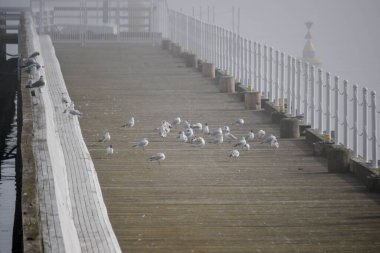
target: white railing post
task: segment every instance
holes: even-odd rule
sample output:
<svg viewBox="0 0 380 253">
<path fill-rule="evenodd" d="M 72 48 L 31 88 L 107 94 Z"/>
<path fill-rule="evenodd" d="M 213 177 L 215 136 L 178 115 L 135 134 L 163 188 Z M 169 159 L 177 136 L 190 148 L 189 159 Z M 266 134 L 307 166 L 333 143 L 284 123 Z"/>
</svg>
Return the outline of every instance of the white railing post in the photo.
<svg viewBox="0 0 380 253">
<path fill-rule="evenodd" d="M 358 157 L 359 153 L 358 152 L 358 87 L 359 86 L 355 85 L 353 87 L 353 152 L 355 157 Z"/>
<path fill-rule="evenodd" d="M 308 95 L 309 81 L 309 73 L 308 75 L 309 69 L 309 65 L 306 61 L 304 64 L 304 101 L 303 99 L 304 107 L 304 124 L 307 125 L 309 124 L 309 117 L 308 119 L 309 113 L 309 106 L 308 101 L 309 93 Z"/>
<path fill-rule="evenodd" d="M 257 44 L 255 41 L 253 44 L 253 60 L 254 58 L 253 65 L 253 77 L 254 75 L 253 80 L 254 90 L 257 91 L 258 91 L 257 74 L 256 70 L 257 68 Z"/>
<path fill-rule="evenodd" d="M 372 130 L 372 134 L 371 138 L 372 144 L 372 160 L 371 167 L 374 168 L 378 168 L 378 163 L 377 136 L 377 117 L 376 98 L 376 93 L 377 92 L 373 91 L 371 93 L 371 112 Z"/>
<path fill-rule="evenodd" d="M 367 92 L 368 92 L 367 88 L 363 88 L 363 111 L 363 153 L 363 158 L 366 163 L 368 162 L 368 103 Z"/>
<path fill-rule="evenodd" d="M 335 99 L 335 116 L 334 114 L 335 122 L 335 127 L 334 132 L 335 130 L 334 139 L 335 144 L 340 144 L 340 139 L 339 135 L 340 131 L 339 132 L 340 126 L 339 118 L 340 120 L 339 114 L 340 112 L 339 107 L 340 109 L 339 102 L 339 92 L 340 94 L 339 87 L 339 77 L 337 76 L 335 76 L 334 81 Z"/>
<path fill-rule="evenodd" d="M 237 66 L 236 62 L 237 54 L 237 36 L 235 32 L 233 35 L 233 54 L 232 58 L 233 66 L 233 74 L 235 81 L 237 77 Z"/>
<path fill-rule="evenodd" d="M 297 92 L 297 106 L 296 115 L 301 115 L 301 61 L 299 60 L 297 60 L 296 68 L 297 78 L 296 88 Z"/>
<path fill-rule="evenodd" d="M 276 50 L 275 55 L 275 105 L 279 107 L 280 106 L 279 99 L 279 63 L 279 52 L 280 51 Z"/>
<path fill-rule="evenodd" d="M 257 78 L 258 80 L 258 91 L 259 91 L 261 95 L 263 90 L 262 87 L 262 78 L 261 71 L 262 73 L 261 62 L 261 45 L 259 42 L 257 45 L 257 52 L 258 66 L 257 70 L 258 74 Z"/>
<path fill-rule="evenodd" d="M 229 33 L 230 37 L 229 35 L 229 55 L 228 59 L 229 67 L 229 74 L 232 75 L 233 75 L 233 33 L 231 30 Z"/>
<path fill-rule="evenodd" d="M 291 75 L 292 65 L 291 57 L 292 56 L 288 55 L 287 60 L 287 93 L 285 97 L 287 97 L 287 107 L 286 111 L 290 116 L 292 113 L 291 103 L 292 105 L 291 87 L 292 86 L 291 84 L 292 80 L 291 79 L 292 73 Z"/>
<path fill-rule="evenodd" d="M 240 81 L 242 85 L 243 85 L 245 81 L 244 78 L 244 41 L 243 37 L 240 36 L 240 58 L 241 56 L 240 63 L 241 61 L 240 66 L 241 70 L 240 71 L 241 75 L 240 73 Z"/>
<path fill-rule="evenodd" d="M 273 102 L 273 78 L 272 74 L 273 70 L 273 49 L 271 46 L 269 49 L 269 80 L 268 79 L 269 85 L 269 95 L 268 95 L 270 103 L 271 102 Z"/>
<path fill-rule="evenodd" d="M 314 66 L 311 66 L 310 69 L 310 74 L 311 78 L 310 82 L 311 100 L 311 106 L 310 110 L 311 114 L 310 113 L 311 119 L 311 128 L 314 129 L 315 127 L 315 70 Z"/>
<path fill-rule="evenodd" d="M 318 129 L 320 134 L 323 134 L 323 96 L 323 86 L 322 73 L 322 69 L 319 68 L 318 71 L 318 88 L 319 92 L 318 97 Z"/>
<path fill-rule="evenodd" d="M 294 57 L 292 57 L 292 86 L 291 93 L 292 101 L 291 106 L 292 116 L 295 117 L 296 115 L 296 61 Z"/>
<path fill-rule="evenodd" d="M 285 101 L 284 97 L 285 89 L 284 81 L 285 69 L 284 54 L 285 53 L 281 52 L 281 61 L 280 65 L 281 69 L 280 74 L 280 106 L 280 111 L 283 112 L 285 108 Z"/>
<path fill-rule="evenodd" d="M 263 72 L 264 70 L 263 76 L 264 92 L 264 97 L 266 98 L 270 97 L 268 95 L 268 89 L 267 72 L 267 47 L 268 46 L 264 45 L 263 50 L 264 50 L 263 59 L 263 65 L 264 67 Z"/>
<path fill-rule="evenodd" d="M 245 84 L 242 84 L 246 86 L 248 85 L 250 80 L 249 81 L 248 72 L 249 72 L 248 69 L 249 65 L 248 64 L 248 41 L 246 37 L 244 40 L 244 57 L 245 65 L 244 63 L 245 67 Z"/>
<path fill-rule="evenodd" d="M 326 133 L 328 136 L 329 142 L 331 139 L 331 84 L 330 73 L 328 72 L 326 72 L 326 92 L 327 90 L 326 97 Z"/>
<path fill-rule="evenodd" d="M 343 81 L 344 91 L 344 100 L 343 102 L 344 106 L 343 111 L 344 109 L 344 130 L 343 128 L 344 136 L 344 143 L 343 143 L 345 147 L 349 148 L 348 132 L 349 128 L 348 123 L 348 81 L 346 80 Z"/>
<path fill-rule="evenodd" d="M 252 42 L 250 39 L 248 42 L 248 63 L 249 61 L 248 66 L 249 78 L 248 85 L 249 89 L 252 89 L 253 84 L 252 81 Z"/>
</svg>

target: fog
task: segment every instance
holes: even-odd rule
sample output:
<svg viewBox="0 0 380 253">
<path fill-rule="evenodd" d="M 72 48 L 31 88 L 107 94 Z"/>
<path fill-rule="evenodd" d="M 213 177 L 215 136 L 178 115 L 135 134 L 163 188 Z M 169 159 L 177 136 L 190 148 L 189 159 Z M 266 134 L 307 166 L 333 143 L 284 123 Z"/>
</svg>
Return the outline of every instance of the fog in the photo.
<svg viewBox="0 0 380 253">
<path fill-rule="evenodd" d="M 380 1 L 376 0 L 233 0 L 194 0 L 190 1 L 184 0 L 168 0 L 169 6 L 174 9 L 181 10 L 185 13 L 191 15 L 194 7 L 197 18 L 201 8 L 203 20 L 207 20 L 208 6 L 211 14 L 213 5 L 215 9 L 215 23 L 232 30 L 232 7 L 235 6 L 235 14 L 240 6 L 240 33 L 250 39 L 272 46 L 295 56 L 301 56 L 305 41 L 304 37 L 306 33 L 305 21 L 313 21 L 314 24 L 311 31 L 318 55 L 323 61 L 323 69 L 348 80 L 350 84 L 354 83 L 374 89 L 380 92 L 380 52 L 379 48 L 380 36 Z"/>
</svg>

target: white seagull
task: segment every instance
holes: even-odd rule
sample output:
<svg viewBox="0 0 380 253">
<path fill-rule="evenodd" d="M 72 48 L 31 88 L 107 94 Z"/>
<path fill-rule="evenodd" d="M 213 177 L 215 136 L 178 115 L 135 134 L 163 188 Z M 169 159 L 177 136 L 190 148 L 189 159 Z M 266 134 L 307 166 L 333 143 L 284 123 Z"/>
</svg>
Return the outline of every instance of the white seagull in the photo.
<svg viewBox="0 0 380 253">
<path fill-rule="evenodd" d="M 192 146 L 195 147 L 203 147 L 205 146 L 205 142 L 204 138 L 200 137 L 196 137 L 198 138 L 194 138 L 192 141 Z"/>
<path fill-rule="evenodd" d="M 99 142 L 103 142 L 110 141 L 111 137 L 109 132 L 106 132 L 103 137 L 103 138 L 98 141 Z"/>
<path fill-rule="evenodd" d="M 270 146 L 275 148 L 279 148 L 279 144 L 277 140 L 275 139 L 270 142 Z"/>
<path fill-rule="evenodd" d="M 245 122 L 244 119 L 240 118 L 238 119 L 234 122 L 238 125 L 244 125 Z"/>
<path fill-rule="evenodd" d="M 43 76 L 41 75 L 39 80 L 33 83 L 29 83 L 24 87 L 29 88 L 36 88 L 43 87 L 45 85 L 45 81 Z"/>
<path fill-rule="evenodd" d="M 271 135 L 269 136 L 262 141 L 261 143 L 269 143 L 269 144 L 273 141 L 277 141 L 276 135 L 275 137 L 273 134 L 269 134 Z"/>
<path fill-rule="evenodd" d="M 209 143 L 219 144 L 222 144 L 224 140 L 223 138 L 223 134 L 219 134 L 221 135 L 217 135 L 213 136 L 213 140 Z"/>
<path fill-rule="evenodd" d="M 184 131 L 181 131 L 178 138 L 180 138 L 181 141 L 186 142 L 188 141 L 188 137 L 185 135 Z"/>
<path fill-rule="evenodd" d="M 141 141 L 133 146 L 134 147 L 141 147 L 144 151 L 145 149 L 145 147 L 148 146 L 149 142 L 147 138 L 142 138 L 144 139 L 140 140 Z"/>
<path fill-rule="evenodd" d="M 265 137 L 266 133 L 264 130 L 259 130 L 257 134 L 258 138 L 259 139 L 263 139 Z"/>
<path fill-rule="evenodd" d="M 194 132 L 192 128 L 189 128 L 184 131 L 184 132 L 187 137 L 190 138 L 194 136 Z"/>
<path fill-rule="evenodd" d="M 253 141 L 255 136 L 253 130 L 252 130 L 246 135 L 245 136 L 246 141 Z"/>
<path fill-rule="evenodd" d="M 158 153 L 149 158 L 150 161 L 158 161 L 159 165 L 161 163 L 159 162 L 165 160 L 165 158 L 166 158 L 164 153 Z"/>
<path fill-rule="evenodd" d="M 248 143 L 246 143 L 242 148 L 243 151 L 247 151 L 250 150 L 250 144 Z"/>
<path fill-rule="evenodd" d="M 202 124 L 200 123 L 194 123 L 196 124 L 192 124 L 191 127 L 192 129 L 197 130 L 202 130 Z"/>
<path fill-rule="evenodd" d="M 222 128 L 219 127 L 219 128 L 215 130 L 210 134 L 214 137 L 223 136 L 223 133 Z"/>
<path fill-rule="evenodd" d="M 130 128 L 134 127 L 135 123 L 135 121 L 134 117 L 131 117 L 127 122 L 126 124 L 122 125 L 122 127 L 129 128 Z"/>
<path fill-rule="evenodd" d="M 174 119 L 171 124 L 171 125 L 176 126 L 181 124 L 181 118 L 179 117 L 178 117 L 174 118 Z"/>
<path fill-rule="evenodd" d="M 244 147 L 247 143 L 245 137 L 242 137 L 241 140 L 240 140 L 233 146 L 236 147 Z"/>
<path fill-rule="evenodd" d="M 111 145 L 107 147 L 106 150 L 106 154 L 109 155 L 113 155 L 114 151 L 113 146 Z"/>
<path fill-rule="evenodd" d="M 233 140 L 237 140 L 238 138 L 236 136 L 229 132 L 226 132 L 224 135 L 225 138 L 230 142 Z"/>
<path fill-rule="evenodd" d="M 229 156 L 230 158 L 234 158 L 237 159 L 238 158 L 240 154 L 238 150 L 234 149 L 230 151 Z"/>
<path fill-rule="evenodd" d="M 203 127 L 202 133 L 206 135 L 210 134 L 210 132 L 209 127 L 207 123 L 205 123 Z"/>
<path fill-rule="evenodd" d="M 224 132 L 222 133 L 230 132 L 230 127 L 226 125 L 227 126 L 224 126 L 222 130 Z"/>
</svg>

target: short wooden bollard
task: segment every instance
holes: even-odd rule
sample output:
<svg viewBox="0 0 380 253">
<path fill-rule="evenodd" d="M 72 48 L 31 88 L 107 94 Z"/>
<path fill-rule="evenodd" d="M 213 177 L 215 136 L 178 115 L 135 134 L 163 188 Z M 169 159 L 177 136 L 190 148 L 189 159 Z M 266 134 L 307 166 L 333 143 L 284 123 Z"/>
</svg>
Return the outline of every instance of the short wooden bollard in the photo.
<svg viewBox="0 0 380 253">
<path fill-rule="evenodd" d="M 299 124 L 299 120 L 295 118 L 282 118 L 280 122 L 280 138 L 298 138 L 300 137 Z"/>
<path fill-rule="evenodd" d="M 171 44 L 170 40 L 165 39 L 163 40 L 162 41 L 161 48 L 164 50 L 169 50 L 170 48 L 170 42 Z"/>
<path fill-rule="evenodd" d="M 208 63 L 206 62 L 202 64 L 202 73 L 204 77 L 210 77 L 212 79 L 216 78 L 215 77 L 215 65 L 212 63 Z"/>
<path fill-rule="evenodd" d="M 261 110 L 261 93 L 258 91 L 247 91 L 246 93 L 245 91 L 244 97 L 245 109 L 252 110 Z"/>
<path fill-rule="evenodd" d="M 196 55 L 194 54 L 189 53 L 185 55 L 185 59 L 186 67 L 196 67 L 197 59 L 196 60 Z"/>
<path fill-rule="evenodd" d="M 286 118 L 286 117 L 285 113 L 276 111 L 274 111 L 271 115 L 271 119 L 272 123 L 274 123 L 279 124 L 282 119 L 285 118 Z"/>
<path fill-rule="evenodd" d="M 332 149 L 329 151 L 327 156 L 328 160 L 328 172 L 337 173 L 344 173 L 349 172 L 351 155 L 351 151 L 348 149 L 340 145 L 334 145 Z"/>
<path fill-rule="evenodd" d="M 224 92 L 233 93 L 235 92 L 235 81 L 233 76 L 229 75 L 221 75 L 219 81 L 219 86 L 220 92 L 226 93 Z"/>
<path fill-rule="evenodd" d="M 197 68 L 199 72 L 202 72 L 203 66 L 203 61 L 199 59 L 197 62 Z"/>
</svg>

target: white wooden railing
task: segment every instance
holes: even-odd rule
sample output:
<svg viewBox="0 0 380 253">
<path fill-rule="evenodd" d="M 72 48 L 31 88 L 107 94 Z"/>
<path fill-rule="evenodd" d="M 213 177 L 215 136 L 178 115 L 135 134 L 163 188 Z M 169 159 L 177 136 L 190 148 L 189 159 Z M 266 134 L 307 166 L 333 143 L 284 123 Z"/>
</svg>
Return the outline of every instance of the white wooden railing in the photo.
<svg viewBox="0 0 380 253">
<path fill-rule="evenodd" d="M 214 24 L 207 23 L 194 17 L 172 10 L 167 9 L 168 16 L 164 36 L 173 42 L 179 44 L 184 51 L 196 54 L 198 58 L 206 62 L 214 63 L 216 68 L 234 76 L 236 81 L 250 89 L 261 92 L 262 96 L 272 102 L 280 109 L 294 117 L 299 116 L 303 117 L 303 122 L 327 137 L 332 136 L 335 143 L 342 144 L 353 151 L 354 156 L 360 157 L 374 168 L 378 167 L 378 140 L 377 122 L 378 114 L 376 102 L 376 92 L 371 90 L 369 99 L 367 87 L 361 89 L 356 85 L 349 85 L 348 81 L 332 75 L 324 70 L 293 56 L 264 44 L 250 40 L 234 32 Z M 330 82 L 333 77 L 333 84 Z"/>
</svg>

